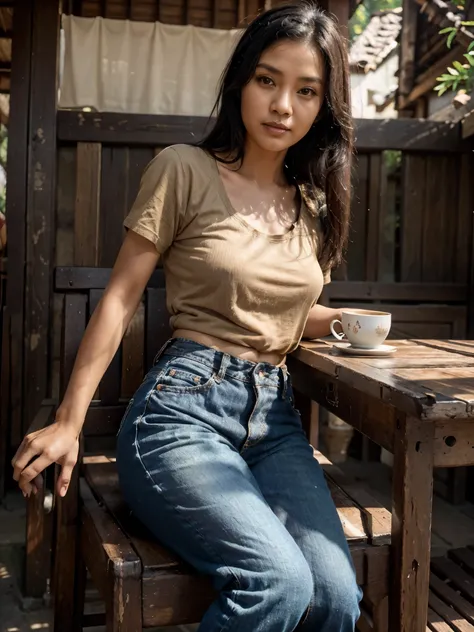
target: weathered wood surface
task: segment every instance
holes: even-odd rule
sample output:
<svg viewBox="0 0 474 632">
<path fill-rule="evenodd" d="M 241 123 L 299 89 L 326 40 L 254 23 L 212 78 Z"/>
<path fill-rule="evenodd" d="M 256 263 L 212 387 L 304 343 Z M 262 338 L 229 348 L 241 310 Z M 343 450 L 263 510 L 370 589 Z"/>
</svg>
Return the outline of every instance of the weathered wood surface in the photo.
<svg viewBox="0 0 474 632">
<path fill-rule="evenodd" d="M 58 133 L 58 139 L 63 142 L 89 142 L 116 145 L 141 145 L 145 146 L 166 145 L 181 143 L 194 143 L 201 139 L 208 124 L 209 119 L 205 117 L 199 117 L 168 115 L 157 115 L 106 113 L 93 113 L 59 110 L 57 114 Z"/>
<path fill-rule="evenodd" d="M 24 407 L 23 433 L 27 426 L 26 419 L 31 420 L 36 413 L 43 399 L 48 396 L 50 365 L 44 363 L 49 353 L 49 332 L 52 270 L 54 266 L 54 217 L 56 193 L 56 116 L 57 94 L 57 63 L 59 56 L 59 42 L 61 1 L 51 0 L 45 3 L 34 2 L 32 21 L 32 50 L 28 144 L 28 184 L 26 234 L 25 317 L 24 343 L 26 387 Z M 11 281 L 15 285 L 16 279 L 12 276 L 20 270 L 13 270 Z"/>
<path fill-rule="evenodd" d="M 442 420 L 454 418 L 472 420 L 474 429 L 474 411 L 472 405 L 474 398 L 474 380 L 470 379 L 472 368 L 466 362 L 466 357 L 472 357 L 474 366 L 474 353 L 471 354 L 469 341 L 466 345 L 463 341 L 448 344 L 449 350 L 443 343 L 420 341 L 391 341 L 397 348 L 396 354 L 390 358 L 354 357 L 344 355 L 336 350 L 331 343 L 315 342 L 304 342 L 294 353 L 289 360 L 290 367 L 299 362 L 306 367 L 311 367 L 330 377 L 337 377 L 339 386 L 347 386 L 420 419 Z M 466 371 L 466 389 L 471 383 L 470 392 L 454 393 L 453 389 L 460 390 L 458 381 L 452 388 L 444 387 L 436 380 L 430 388 L 431 378 L 423 378 L 423 368 L 425 361 L 429 363 L 430 371 L 435 369 L 446 361 L 451 368 L 443 371 L 453 371 L 457 361 L 461 362 L 459 371 Z M 418 372 L 408 375 L 398 373 L 403 370 Z M 459 353 L 452 348 L 452 344 L 464 350 Z M 397 362 L 397 367 L 392 369 L 387 363 Z M 436 348 L 439 344 L 446 349 Z"/>
<path fill-rule="evenodd" d="M 396 419 L 392 489 L 392 544 L 394 565 L 391 584 L 390 615 L 390 632 L 421 632 L 425 629 L 428 603 L 428 582 L 429 576 L 433 481 L 433 425 L 404 415 L 398 415 Z"/>
<path fill-rule="evenodd" d="M 200 139 L 210 121 L 207 117 L 84 112 L 60 110 L 57 117 L 58 139 L 64 142 L 91 142 L 112 144 L 143 145 L 165 145 L 182 142 L 193 143 Z M 455 125 L 426 120 L 412 119 L 387 119 L 381 120 L 355 119 L 356 144 L 358 152 L 381 152 L 389 149 L 416 152 L 460 152 L 468 150 L 468 142 L 462 139 L 460 123 Z"/>
</svg>

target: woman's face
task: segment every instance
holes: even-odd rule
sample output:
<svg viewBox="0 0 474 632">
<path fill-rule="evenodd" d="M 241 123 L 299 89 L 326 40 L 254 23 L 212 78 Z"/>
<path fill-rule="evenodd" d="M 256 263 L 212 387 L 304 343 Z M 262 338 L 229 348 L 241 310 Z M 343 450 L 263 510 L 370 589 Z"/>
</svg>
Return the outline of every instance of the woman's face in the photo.
<svg viewBox="0 0 474 632">
<path fill-rule="evenodd" d="M 248 135 L 248 139 L 266 151 L 278 152 L 285 151 L 306 135 L 315 121 L 323 103 L 325 91 L 324 60 L 320 52 L 307 44 L 286 40 L 265 50 L 261 56 L 254 75 L 242 91 L 241 102 L 241 114 Z"/>
</svg>

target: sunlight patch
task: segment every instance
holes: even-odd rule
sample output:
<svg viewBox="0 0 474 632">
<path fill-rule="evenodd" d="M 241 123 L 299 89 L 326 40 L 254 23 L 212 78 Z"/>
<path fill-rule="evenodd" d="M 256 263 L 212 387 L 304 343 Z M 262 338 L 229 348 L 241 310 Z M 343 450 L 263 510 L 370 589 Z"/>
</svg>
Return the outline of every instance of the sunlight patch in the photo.
<svg viewBox="0 0 474 632">
<path fill-rule="evenodd" d="M 12 577 L 11 576 L 8 570 L 4 565 L 0 564 L 0 579 L 4 579 Z"/>
</svg>

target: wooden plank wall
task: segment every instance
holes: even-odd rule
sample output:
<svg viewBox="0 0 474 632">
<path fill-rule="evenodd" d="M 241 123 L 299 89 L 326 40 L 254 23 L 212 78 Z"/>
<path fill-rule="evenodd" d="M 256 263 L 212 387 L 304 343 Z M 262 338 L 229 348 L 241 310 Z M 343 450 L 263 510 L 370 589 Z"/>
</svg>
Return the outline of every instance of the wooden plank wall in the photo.
<svg viewBox="0 0 474 632">
<path fill-rule="evenodd" d="M 353 179 L 352 223 L 346 263 L 333 273 L 333 280 L 346 283 L 332 283 L 325 292 L 326 303 L 334 306 L 372 303 L 390 305 L 396 325 L 404 335 L 441 338 L 466 337 L 468 326 L 468 305 L 472 241 L 474 196 L 468 181 L 468 174 L 473 172 L 474 162 L 470 152 L 451 153 L 401 152 L 362 152 L 357 156 Z M 375 289 L 378 283 L 396 284 L 381 298 Z M 419 289 L 437 283 L 436 293 L 431 292 L 428 300 Z M 367 282 L 359 288 L 357 297 L 350 282 Z M 449 290 L 456 284 L 461 291 L 454 297 Z"/>
<path fill-rule="evenodd" d="M 468 153 L 442 155 L 404 152 L 400 156 L 390 152 L 359 153 L 354 171 L 351 231 L 346 264 L 335 275 L 338 280 L 355 281 L 453 283 L 468 283 L 472 217 L 472 197 L 469 191 L 468 174 L 474 162 Z M 390 166 L 395 158 L 398 165 Z"/>
<path fill-rule="evenodd" d="M 150 22 L 158 21 L 171 24 L 190 24 L 201 27 L 227 29 L 235 28 L 238 24 L 243 23 L 252 18 L 264 5 L 264 0 L 118 0 L 76 0 L 69 3 L 69 12 L 82 17 L 103 17 L 115 19 L 126 19 Z"/>
</svg>

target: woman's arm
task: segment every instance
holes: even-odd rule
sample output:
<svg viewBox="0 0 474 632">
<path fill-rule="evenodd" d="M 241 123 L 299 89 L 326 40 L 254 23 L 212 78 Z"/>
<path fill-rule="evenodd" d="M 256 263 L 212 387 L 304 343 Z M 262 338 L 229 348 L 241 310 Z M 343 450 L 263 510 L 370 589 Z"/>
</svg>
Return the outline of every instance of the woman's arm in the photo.
<svg viewBox="0 0 474 632">
<path fill-rule="evenodd" d="M 323 337 L 330 334 L 330 324 L 333 319 L 341 319 L 341 310 L 329 308 L 321 305 L 316 304 L 310 310 L 309 315 L 303 334 L 303 339 L 314 339 Z"/>
<path fill-rule="evenodd" d="M 63 496 L 66 492 L 73 469 L 77 459 L 79 445 L 78 440 L 85 418 L 87 410 L 100 381 L 115 354 L 135 312 L 148 280 L 156 266 L 159 256 L 153 243 L 130 231 L 127 235 L 117 258 L 111 278 L 102 298 L 92 316 L 82 339 L 65 395 L 57 411 L 55 421 L 52 425 L 26 436 L 13 459 L 14 477 L 25 495 L 35 492 L 42 482 L 39 475 L 46 467 L 55 462 L 63 466 L 58 481 L 58 493 Z"/>
</svg>

